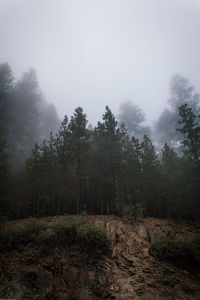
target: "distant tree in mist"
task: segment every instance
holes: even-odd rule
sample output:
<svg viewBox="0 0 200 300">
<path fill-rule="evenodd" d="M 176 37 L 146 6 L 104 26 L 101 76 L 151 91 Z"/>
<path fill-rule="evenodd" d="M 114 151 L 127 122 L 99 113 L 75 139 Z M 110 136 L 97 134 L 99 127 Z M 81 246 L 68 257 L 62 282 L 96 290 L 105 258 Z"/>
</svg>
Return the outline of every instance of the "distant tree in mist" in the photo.
<svg viewBox="0 0 200 300">
<path fill-rule="evenodd" d="M 31 69 L 23 74 L 20 80 L 15 81 L 10 66 L 6 63 L 0 64 L 0 140 L 6 140 L 9 154 L 9 158 L 11 165 L 18 168 L 31 153 L 34 143 L 38 142 L 38 143 L 42 142 L 44 138 L 48 138 L 50 131 L 54 131 L 54 134 L 58 129 L 59 125 L 59 121 L 55 107 L 52 104 L 48 106 L 45 101 L 39 86 L 36 73 L 34 69 Z"/>
<path fill-rule="evenodd" d="M 28 72 L 24 73 L 21 79 L 17 82 L 16 86 L 12 92 L 13 101 L 12 102 L 12 120 L 11 122 L 14 126 L 11 127 L 9 140 L 8 141 L 8 146 L 10 150 L 18 156 L 14 160 L 20 161 L 20 157 L 28 157 L 31 153 L 31 151 L 39 135 L 39 126 L 40 116 L 39 112 L 38 107 L 40 100 L 40 94 L 39 85 L 37 79 L 36 73 L 32 68 Z"/>
<path fill-rule="evenodd" d="M 178 74 L 175 74 L 172 78 L 170 84 L 170 93 L 171 95 L 169 101 L 171 108 L 174 112 L 177 112 L 178 108 L 182 105 L 187 104 L 191 107 L 195 115 L 198 111 L 200 98 L 200 94 L 195 92 L 195 88 L 194 87 L 189 81 L 189 80 Z"/>
<path fill-rule="evenodd" d="M 41 120 L 40 129 L 41 140 L 45 139 L 46 138 L 47 140 L 51 131 L 54 135 L 58 132 L 60 125 L 60 121 L 58 116 L 57 111 L 54 105 L 55 104 L 50 103 L 49 105 L 45 105 L 41 111 L 40 109 L 40 116 Z"/>
<path fill-rule="evenodd" d="M 142 123 L 144 123 L 145 119 L 145 115 L 139 107 L 135 105 L 130 101 L 129 100 L 125 102 L 124 102 L 120 105 L 118 117 L 120 123 L 124 123 L 128 133 L 130 137 L 134 136 L 135 137 L 141 139 L 145 134 L 148 135 L 150 134 L 150 128 L 146 126 L 143 126 Z"/>
<path fill-rule="evenodd" d="M 14 77 L 11 69 L 8 63 L 3 63 L 1 64 L 0 65 L 0 89 L 1 93 L 4 92 L 8 92 L 12 86 L 13 85 Z"/>
<path fill-rule="evenodd" d="M 9 129 L 8 130 L 10 119 L 11 121 L 11 112 L 10 108 L 11 104 L 11 93 L 14 83 L 14 77 L 11 69 L 7 63 L 4 63 L 0 64 L 0 142 L 5 142 L 3 141 L 7 140 Z"/>
<path fill-rule="evenodd" d="M 180 146 L 181 135 L 176 129 L 178 126 L 179 114 L 167 108 L 166 108 L 161 114 L 155 126 L 155 134 L 154 138 L 158 143 L 160 146 L 167 142 L 170 146 L 175 147 Z"/>
<path fill-rule="evenodd" d="M 168 101 L 170 108 L 165 109 L 162 113 L 157 122 L 155 126 L 155 139 L 161 146 L 166 142 L 173 147 L 180 148 L 180 142 L 182 138 L 181 132 L 176 130 L 179 126 L 179 119 L 180 121 L 179 107 L 186 104 L 191 108 L 195 115 L 198 111 L 199 108 L 200 94 L 196 93 L 194 87 L 190 84 L 189 80 L 178 74 L 175 74 L 172 78 L 170 84 L 170 98 Z"/>
</svg>

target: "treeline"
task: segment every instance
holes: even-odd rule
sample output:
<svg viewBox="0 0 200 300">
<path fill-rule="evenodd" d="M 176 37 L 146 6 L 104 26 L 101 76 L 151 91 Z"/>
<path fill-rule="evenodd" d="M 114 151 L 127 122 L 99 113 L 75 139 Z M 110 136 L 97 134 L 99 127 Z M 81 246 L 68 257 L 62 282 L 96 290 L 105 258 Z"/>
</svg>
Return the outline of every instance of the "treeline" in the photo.
<svg viewBox="0 0 200 300">
<path fill-rule="evenodd" d="M 69 121 L 66 116 L 61 125 L 59 132 L 55 137 L 51 134 L 48 141 L 44 140 L 41 145 L 35 144 L 31 157 L 27 160 L 24 170 L 9 182 L 9 174 L 5 182 L 10 184 L 7 188 L 7 197 L 2 197 L 1 207 L 3 214 L 13 218 L 20 217 L 62 214 L 79 214 L 85 212 L 93 214 L 130 214 L 134 215 L 198 220 L 200 213 L 200 167 L 199 163 L 200 153 L 200 127 L 193 123 L 194 117 L 191 109 L 184 105 L 180 109 L 183 138 L 184 154 L 181 158 L 166 143 L 162 149 L 160 157 L 155 151 L 151 140 L 145 135 L 142 142 L 134 138 L 130 139 L 123 126 L 119 126 L 108 106 L 102 120 L 94 129 L 88 129 L 86 116 L 79 106 Z"/>
<path fill-rule="evenodd" d="M 95 129 L 88 125 L 87 117 L 79 106 L 69 120 L 66 115 L 57 134 L 51 133 L 48 139 L 44 139 L 42 143 L 36 143 L 31 154 L 23 166 L 13 173 L 9 165 L 9 154 L 6 150 L 6 144 L 2 142 L 0 152 L 1 159 L 0 172 L 0 210 L 2 215 L 11 218 L 22 218 L 32 216 L 40 216 L 60 214 L 115 214 L 119 215 L 126 214 L 141 216 L 195 220 L 199 220 L 200 214 L 200 129 L 199 118 L 187 104 L 179 106 L 179 126 L 178 131 L 182 138 L 182 155 L 178 154 L 165 142 L 160 152 L 156 151 L 150 138 L 146 135 L 139 139 L 130 135 L 124 124 L 118 123 L 115 117 L 107 105 L 102 121 L 97 123 Z"/>
</svg>

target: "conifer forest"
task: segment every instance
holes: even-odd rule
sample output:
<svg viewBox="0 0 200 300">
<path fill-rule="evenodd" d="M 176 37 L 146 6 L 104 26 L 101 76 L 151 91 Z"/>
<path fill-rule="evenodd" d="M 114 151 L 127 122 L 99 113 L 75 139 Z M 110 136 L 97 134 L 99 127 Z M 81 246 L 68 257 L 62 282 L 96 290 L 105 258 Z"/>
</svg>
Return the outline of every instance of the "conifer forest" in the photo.
<svg viewBox="0 0 200 300">
<path fill-rule="evenodd" d="M 59 119 L 55 105 L 47 103 L 40 88 L 35 70 L 31 69 L 23 74 L 19 80 L 15 79 L 11 68 L 8 63 L 0 63 L 0 206 L 1 218 L 12 219 L 68 214 L 100 214 L 129 215 L 143 217 L 152 217 L 199 221 L 200 213 L 200 95 L 186 78 L 177 74 L 172 77 L 170 85 L 170 98 L 168 102 L 168 106 L 158 118 L 153 128 L 144 125 L 144 115 L 141 109 L 128 101 L 121 104 L 118 116 L 113 115 L 110 107 L 106 106 L 102 119 L 94 126 L 89 124 L 83 107 L 76 107 L 72 116 L 65 115 L 63 119 Z"/>
</svg>

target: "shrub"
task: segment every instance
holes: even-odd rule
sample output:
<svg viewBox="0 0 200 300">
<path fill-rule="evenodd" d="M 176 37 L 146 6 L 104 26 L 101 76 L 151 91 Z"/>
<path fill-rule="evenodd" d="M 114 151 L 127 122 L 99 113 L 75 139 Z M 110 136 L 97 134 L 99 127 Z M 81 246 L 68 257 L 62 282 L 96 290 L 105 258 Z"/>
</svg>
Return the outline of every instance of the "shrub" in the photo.
<svg viewBox="0 0 200 300">
<path fill-rule="evenodd" d="M 9 250 L 18 246 L 25 245 L 30 243 L 34 243 L 37 245 L 41 245 L 45 247 L 49 247 L 57 245 L 64 246 L 64 247 L 74 245 L 79 247 L 87 253 L 90 254 L 107 254 L 111 252 L 111 241 L 108 237 L 105 229 L 101 227 L 97 227 L 94 225 L 87 222 L 85 218 L 80 218 L 76 219 L 71 217 L 60 217 L 54 219 L 50 224 L 48 229 L 46 223 L 34 218 L 31 218 L 27 220 L 22 224 L 15 226 L 8 226 L 4 228 L 0 231 L 0 250 Z"/>
<path fill-rule="evenodd" d="M 92 285 L 91 288 L 91 289 L 93 293 L 94 294 L 98 297 L 101 297 L 101 299 L 103 295 L 102 288 L 99 282 L 95 280 Z"/>
<path fill-rule="evenodd" d="M 9 229 L 3 228 L 0 232 L 0 250 L 2 250 L 10 248 L 12 241 L 12 231 Z"/>
<path fill-rule="evenodd" d="M 151 255 L 152 255 L 160 260 L 167 261 L 172 263 L 182 268 L 192 272 L 193 273 L 198 273 L 200 270 L 200 238 L 194 238 L 194 239 L 190 241 L 174 240 L 167 237 L 157 240 L 156 240 L 151 243 L 149 251 Z"/>
<path fill-rule="evenodd" d="M 74 218 L 70 217 L 58 217 L 60 218 L 56 218 L 51 222 L 50 226 L 54 233 L 55 231 L 58 241 L 59 241 L 63 243 L 71 244 L 75 242 L 77 238 L 77 228 L 81 220 L 75 220 Z"/>
<path fill-rule="evenodd" d="M 23 225 L 19 226 L 14 229 L 13 230 L 13 236 L 16 243 L 25 245 L 31 242 L 35 241 L 41 231 L 45 230 L 47 226 L 46 227 L 46 223 L 35 218 L 30 218 L 24 221 Z"/>
<path fill-rule="evenodd" d="M 123 215 L 128 216 L 135 216 L 135 207 L 132 205 L 126 205 L 123 209 Z"/>
<path fill-rule="evenodd" d="M 25 220 L 23 225 L 26 231 L 30 233 L 38 233 L 38 232 L 47 228 L 47 226 L 46 222 L 39 220 L 33 217 L 30 218 L 26 220 Z"/>
<path fill-rule="evenodd" d="M 195 237 L 189 244 L 190 246 L 191 254 L 195 257 L 196 261 L 200 264 L 200 237 Z"/>
<path fill-rule="evenodd" d="M 50 246 L 55 244 L 56 238 L 56 233 L 50 230 L 45 230 L 47 231 L 41 231 L 37 237 L 36 238 L 36 243 L 44 246 Z"/>
<path fill-rule="evenodd" d="M 56 233 L 58 241 L 63 244 L 68 245 L 76 244 L 80 246 L 88 252 L 93 252 L 101 254 L 105 254 L 111 252 L 111 241 L 108 237 L 106 231 L 103 227 L 98 227 L 94 225 L 87 222 L 85 218 L 80 218 L 76 219 L 71 217 L 65 217 L 61 218 L 58 218 L 53 221 L 51 225 L 52 230 Z"/>
<path fill-rule="evenodd" d="M 9 220 L 7 216 L 4 216 L 0 215 L 0 225 L 1 225 L 8 221 Z"/>
<path fill-rule="evenodd" d="M 88 223 L 83 224 L 77 228 L 78 234 L 78 239 L 82 242 L 83 246 L 87 247 L 89 251 L 95 251 L 99 253 L 109 253 L 111 250 L 111 240 L 108 238 L 106 230 L 102 227 L 98 227 L 92 224 Z"/>
<path fill-rule="evenodd" d="M 22 224 L 10 227 L 4 227 L 0 232 L 0 250 L 9 249 L 14 248 L 20 245 L 25 245 L 31 242 L 35 241 L 40 232 L 46 229 L 46 225 L 45 222 L 43 222 L 34 218 L 29 218 L 31 219 L 28 219 Z"/>
</svg>

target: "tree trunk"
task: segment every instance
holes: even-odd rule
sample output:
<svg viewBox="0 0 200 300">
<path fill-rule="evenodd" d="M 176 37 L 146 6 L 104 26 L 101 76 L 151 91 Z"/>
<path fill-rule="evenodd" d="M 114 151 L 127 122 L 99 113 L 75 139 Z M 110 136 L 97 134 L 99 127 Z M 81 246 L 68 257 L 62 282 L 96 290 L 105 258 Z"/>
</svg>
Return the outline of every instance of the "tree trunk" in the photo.
<svg viewBox="0 0 200 300">
<path fill-rule="evenodd" d="M 62 192 L 60 189 L 58 202 L 57 209 L 57 213 L 55 214 L 59 215 L 60 214 L 60 210 L 62 197 Z"/>
</svg>

